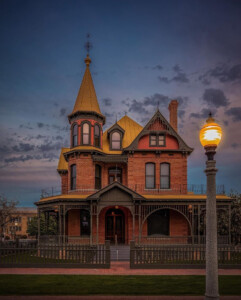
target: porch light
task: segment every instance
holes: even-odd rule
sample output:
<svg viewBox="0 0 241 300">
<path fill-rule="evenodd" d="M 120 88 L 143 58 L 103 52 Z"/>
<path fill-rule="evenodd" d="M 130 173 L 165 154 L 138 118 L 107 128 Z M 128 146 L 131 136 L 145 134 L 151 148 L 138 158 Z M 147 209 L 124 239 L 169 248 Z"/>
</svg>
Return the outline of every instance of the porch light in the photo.
<svg viewBox="0 0 241 300">
<path fill-rule="evenodd" d="M 205 125 L 204 125 L 200 131 L 200 141 L 202 145 L 204 148 L 211 147 L 217 147 L 221 140 L 222 134 L 222 130 L 220 126 L 216 123 L 212 117 L 212 114 L 210 113 Z"/>
</svg>

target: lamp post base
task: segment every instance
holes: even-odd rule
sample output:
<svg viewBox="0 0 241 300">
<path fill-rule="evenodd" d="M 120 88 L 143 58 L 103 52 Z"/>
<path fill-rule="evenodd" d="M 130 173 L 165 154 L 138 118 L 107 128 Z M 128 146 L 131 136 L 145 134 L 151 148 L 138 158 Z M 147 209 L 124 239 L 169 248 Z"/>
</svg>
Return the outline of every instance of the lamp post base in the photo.
<svg viewBox="0 0 241 300">
<path fill-rule="evenodd" d="M 205 300 L 220 300 L 219 294 L 218 296 L 211 296 L 205 295 Z"/>
</svg>

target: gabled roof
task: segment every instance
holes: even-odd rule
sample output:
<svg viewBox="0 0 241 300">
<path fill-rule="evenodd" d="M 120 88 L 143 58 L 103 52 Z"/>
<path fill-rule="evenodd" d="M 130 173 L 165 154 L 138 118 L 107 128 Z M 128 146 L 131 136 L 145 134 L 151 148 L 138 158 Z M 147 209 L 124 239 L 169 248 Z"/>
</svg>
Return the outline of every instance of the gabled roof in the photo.
<svg viewBox="0 0 241 300">
<path fill-rule="evenodd" d="M 86 200 L 97 200 L 101 197 L 100 196 L 109 191 L 115 188 L 117 188 L 123 191 L 132 196 L 133 200 L 144 200 L 145 198 L 141 195 L 132 190 L 127 187 L 116 181 L 114 181 L 114 182 L 105 187 L 93 194 L 87 197 Z"/>
<path fill-rule="evenodd" d="M 57 168 L 58 172 L 64 171 L 68 171 L 68 164 L 66 160 L 65 161 L 64 153 L 68 152 L 71 149 L 69 148 L 62 148 L 61 151 L 59 159 L 58 166 Z"/>
<path fill-rule="evenodd" d="M 124 131 L 124 134 L 122 142 L 122 146 L 123 148 L 128 147 L 141 131 L 142 131 L 143 127 L 129 117 L 127 116 L 123 116 L 118 122 L 117 120 L 117 125 L 121 127 Z M 107 130 L 103 133 L 103 140 L 102 138 L 103 144 L 103 151 L 108 154 L 120 154 L 123 152 L 121 151 L 116 151 L 108 149 L 110 148 L 109 144 L 110 142 L 108 138 L 108 132 L 114 125 L 109 129 Z"/>
<path fill-rule="evenodd" d="M 174 136 L 177 140 L 179 144 L 179 151 L 182 151 L 190 153 L 194 150 L 188 146 L 183 140 L 177 132 L 170 124 L 161 113 L 158 109 L 151 119 L 139 133 L 129 146 L 128 146 L 123 150 L 137 150 L 138 144 L 138 142 L 141 137 L 150 133 L 149 127 L 158 119 L 159 119 L 165 129 L 165 130 L 169 135 Z"/>
<path fill-rule="evenodd" d="M 100 109 L 95 90 L 94 86 L 89 67 L 91 60 L 87 54 L 87 56 L 85 60 L 86 64 L 86 68 L 82 81 L 76 100 L 74 108 L 70 116 L 78 112 L 94 112 L 98 114 L 102 115 Z"/>
</svg>

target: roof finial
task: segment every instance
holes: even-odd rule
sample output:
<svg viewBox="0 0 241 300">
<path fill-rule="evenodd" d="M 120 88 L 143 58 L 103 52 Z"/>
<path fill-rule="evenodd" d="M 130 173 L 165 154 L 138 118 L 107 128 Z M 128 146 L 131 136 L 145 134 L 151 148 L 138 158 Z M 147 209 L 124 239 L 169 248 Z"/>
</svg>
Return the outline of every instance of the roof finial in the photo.
<svg viewBox="0 0 241 300">
<path fill-rule="evenodd" d="M 158 99 L 157 106 L 157 111 L 159 111 L 159 109 L 160 101 Z"/>
<path fill-rule="evenodd" d="M 88 33 L 86 37 L 87 37 L 87 41 L 85 45 L 85 49 L 87 50 L 87 56 L 85 60 L 86 66 L 90 66 L 89 65 L 91 62 L 91 60 L 89 56 L 90 49 L 93 47 L 89 40 L 90 38 L 90 34 Z"/>
</svg>

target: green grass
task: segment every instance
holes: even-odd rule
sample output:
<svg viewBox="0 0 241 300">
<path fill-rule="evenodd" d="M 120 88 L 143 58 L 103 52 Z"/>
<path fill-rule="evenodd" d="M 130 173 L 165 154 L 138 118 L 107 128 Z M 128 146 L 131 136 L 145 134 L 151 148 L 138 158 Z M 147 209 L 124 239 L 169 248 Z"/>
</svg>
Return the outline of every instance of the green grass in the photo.
<svg viewBox="0 0 241 300">
<path fill-rule="evenodd" d="M 82 275 L 0 275 L 0 295 L 203 295 L 205 288 L 205 276 L 136 276 Z M 220 295 L 241 295 L 241 276 L 219 276 Z"/>
</svg>

